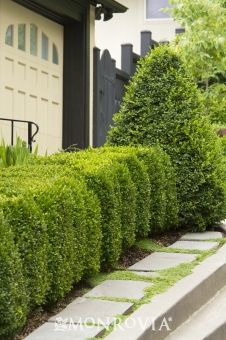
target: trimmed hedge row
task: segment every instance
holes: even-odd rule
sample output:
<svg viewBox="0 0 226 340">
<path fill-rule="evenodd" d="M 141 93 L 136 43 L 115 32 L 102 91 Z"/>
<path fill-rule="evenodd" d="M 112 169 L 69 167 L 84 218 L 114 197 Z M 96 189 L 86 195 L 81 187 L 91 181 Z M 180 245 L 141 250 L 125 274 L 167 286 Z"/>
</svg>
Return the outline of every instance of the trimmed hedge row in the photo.
<svg viewBox="0 0 226 340">
<path fill-rule="evenodd" d="M 117 148 L 111 147 L 72 153 L 64 153 L 42 158 L 35 164 L 30 166 L 9 168 L 1 171 L 0 186 L 0 234 L 0 339 L 10 339 L 24 325 L 28 313 L 36 307 L 62 298 L 77 283 L 83 278 L 103 269 L 108 270 L 116 265 L 122 253 L 134 244 L 137 238 L 146 236 L 154 232 L 176 226 L 178 213 L 174 171 L 166 154 L 159 148 Z"/>
</svg>

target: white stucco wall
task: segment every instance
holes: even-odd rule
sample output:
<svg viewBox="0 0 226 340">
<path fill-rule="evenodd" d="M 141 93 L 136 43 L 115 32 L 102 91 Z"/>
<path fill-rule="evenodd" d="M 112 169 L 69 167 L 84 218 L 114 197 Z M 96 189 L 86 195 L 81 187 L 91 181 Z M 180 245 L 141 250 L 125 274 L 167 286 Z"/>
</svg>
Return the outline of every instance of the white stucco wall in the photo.
<svg viewBox="0 0 226 340">
<path fill-rule="evenodd" d="M 119 68 L 121 64 L 121 44 L 126 43 L 132 43 L 134 46 L 134 50 L 136 53 L 140 53 L 140 32 L 144 30 L 151 30 L 153 39 L 158 41 L 163 40 L 171 40 L 175 35 L 175 29 L 180 26 L 174 22 L 173 19 L 163 19 L 145 20 L 145 0 L 119 0 L 119 2 L 128 8 L 127 12 L 122 14 L 114 14 L 114 17 L 110 21 L 104 22 L 103 20 L 99 21 L 96 21 L 96 46 L 102 50 L 104 49 L 108 49 L 115 60 Z"/>
</svg>

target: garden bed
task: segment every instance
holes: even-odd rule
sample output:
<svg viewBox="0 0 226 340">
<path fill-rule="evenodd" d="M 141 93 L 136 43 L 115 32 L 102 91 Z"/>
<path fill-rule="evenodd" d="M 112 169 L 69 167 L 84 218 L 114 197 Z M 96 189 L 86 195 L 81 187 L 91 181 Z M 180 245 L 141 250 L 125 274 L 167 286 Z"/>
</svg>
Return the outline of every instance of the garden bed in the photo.
<svg viewBox="0 0 226 340">
<path fill-rule="evenodd" d="M 28 318 L 28 320 L 21 333 L 15 337 L 15 340 L 22 340 L 32 332 L 46 322 L 53 316 L 57 314 L 65 308 L 69 304 L 78 297 L 82 297 L 85 291 L 93 288 L 86 280 L 75 286 L 64 298 L 55 304 L 46 306 L 43 306 L 43 308 L 39 308 L 31 314 Z M 124 254 L 121 257 L 118 264 L 118 268 L 125 269 L 134 264 L 140 260 L 144 259 L 147 256 L 154 252 L 153 251 L 143 250 L 135 245 L 129 250 Z M 184 232 L 174 232 L 153 236 L 151 241 L 155 241 L 157 245 L 166 247 L 177 241 L 181 236 Z"/>
</svg>

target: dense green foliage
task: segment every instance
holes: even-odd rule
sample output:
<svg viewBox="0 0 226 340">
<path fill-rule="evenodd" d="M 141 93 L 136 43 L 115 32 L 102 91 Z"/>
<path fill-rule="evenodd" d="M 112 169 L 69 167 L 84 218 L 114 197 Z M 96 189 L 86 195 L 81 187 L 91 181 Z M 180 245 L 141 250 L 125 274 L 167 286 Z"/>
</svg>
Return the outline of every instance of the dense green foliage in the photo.
<svg viewBox="0 0 226 340">
<path fill-rule="evenodd" d="M 46 228 L 40 211 L 29 197 L 19 195 L 19 196 L 6 199 L 1 202 L 1 207 L 7 219 L 8 224 L 11 226 L 15 236 L 14 241 L 16 242 L 23 266 L 23 273 L 30 291 L 29 299 L 31 306 L 40 304 L 42 302 L 47 290 L 49 278 L 48 277 L 47 263 L 48 245 L 48 241 L 46 233 Z"/>
<path fill-rule="evenodd" d="M 193 77 L 198 81 L 202 80 L 208 82 L 208 79 L 220 73 L 225 73 L 226 67 L 226 42 L 225 38 L 226 32 L 226 9 L 222 0 L 169 0 L 173 6 L 170 8 L 171 16 L 185 28 L 185 32 L 177 37 L 176 42 L 176 47 L 180 52 L 181 55 Z"/>
<path fill-rule="evenodd" d="M 1 170 L 0 185 L 0 210 L 1 214 L 0 227 L 1 234 L 0 243 L 0 338 L 9 339 L 24 325 L 27 315 L 36 307 L 57 300 L 65 295 L 79 280 L 103 269 L 108 270 L 116 265 L 122 253 L 132 246 L 139 237 L 148 235 L 156 231 L 176 226 L 177 218 L 177 204 L 175 176 L 168 157 L 160 148 L 103 148 L 74 153 L 64 153 L 38 159 L 32 165 L 11 167 Z"/>
<path fill-rule="evenodd" d="M 14 236 L 7 223 L 3 218 L 1 213 L 0 226 L 0 233 L 1 237 L 0 242 L 0 339 L 12 339 L 12 336 L 21 325 L 23 325 L 26 319 L 26 315 L 28 311 L 27 306 L 26 286 L 22 271 L 22 263 L 16 246 L 14 240 Z"/>
<path fill-rule="evenodd" d="M 180 224 L 198 230 L 202 230 L 213 223 L 219 222 L 224 216 L 224 192 L 223 185 L 224 175 L 221 150 L 219 140 L 207 118 L 203 116 L 203 106 L 199 91 L 187 73 L 186 69 L 177 54 L 167 46 L 159 46 L 141 61 L 137 71 L 130 83 L 119 113 L 115 115 L 115 124 L 108 135 L 108 145 L 146 145 L 150 146 L 159 143 L 171 158 L 176 171 L 177 191 L 179 206 Z"/>
<path fill-rule="evenodd" d="M 226 126 L 226 84 L 222 84 L 216 83 L 211 85 L 208 89 L 208 91 L 203 91 L 204 103 L 206 107 L 206 112 L 209 117 L 211 121 L 211 122 L 220 124 L 224 126 Z"/>
<path fill-rule="evenodd" d="M 226 124 L 226 103 L 225 99 L 226 85 L 226 13 L 225 2 L 222 0 L 169 0 L 174 5 L 170 8 L 171 16 L 185 28 L 185 32 L 177 36 L 175 40 L 171 42 L 173 46 L 179 53 L 185 64 L 187 69 L 191 74 L 193 78 L 200 86 L 202 90 L 205 108 L 205 114 L 209 115 L 212 122 Z"/>
</svg>

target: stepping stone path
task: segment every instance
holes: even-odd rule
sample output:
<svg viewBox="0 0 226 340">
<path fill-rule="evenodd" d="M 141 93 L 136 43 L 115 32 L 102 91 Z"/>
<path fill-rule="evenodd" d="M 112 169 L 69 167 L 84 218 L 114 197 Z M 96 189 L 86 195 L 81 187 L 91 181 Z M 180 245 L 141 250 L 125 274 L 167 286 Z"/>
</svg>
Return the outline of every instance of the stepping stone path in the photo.
<svg viewBox="0 0 226 340">
<path fill-rule="evenodd" d="M 196 255 L 190 254 L 173 253 L 161 252 L 157 252 L 148 256 L 142 260 L 128 268 L 131 270 L 139 272 L 140 271 L 153 271 L 171 268 L 183 263 L 190 262 L 191 262 L 196 259 Z"/>
<path fill-rule="evenodd" d="M 87 293 L 82 297 L 76 299 L 63 310 L 55 316 L 50 318 L 49 321 L 30 334 L 25 340 L 81 340 L 101 335 L 105 328 L 117 320 L 117 315 L 128 313 L 131 309 L 133 304 L 127 302 L 109 301 L 113 298 L 136 299 L 141 299 L 144 295 L 144 289 L 151 286 L 151 283 L 137 280 L 107 280 L 102 283 Z M 166 252 L 155 252 L 132 266 L 128 270 L 139 275 L 151 277 L 159 274 L 154 271 L 175 267 L 183 263 L 189 263 L 196 259 L 197 254 L 189 254 Z M 171 245 L 170 248 L 206 250 L 212 249 L 218 246 L 218 242 L 207 241 L 224 237 L 218 232 L 205 232 L 203 233 L 189 233 L 185 235 L 178 241 Z M 225 231 L 226 229 L 226 220 L 225 222 Z"/>
</svg>

